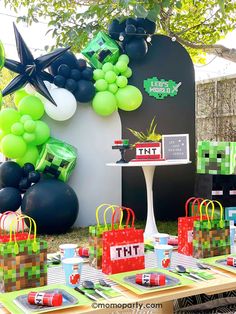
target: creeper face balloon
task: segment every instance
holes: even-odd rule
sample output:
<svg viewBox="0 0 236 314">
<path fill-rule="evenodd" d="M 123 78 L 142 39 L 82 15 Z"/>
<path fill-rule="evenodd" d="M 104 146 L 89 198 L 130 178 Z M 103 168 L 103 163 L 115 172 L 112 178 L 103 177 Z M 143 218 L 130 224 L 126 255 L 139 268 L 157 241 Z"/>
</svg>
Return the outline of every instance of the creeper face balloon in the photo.
<svg viewBox="0 0 236 314">
<path fill-rule="evenodd" d="M 220 174 L 228 175 L 231 174 L 236 174 L 236 142 L 219 142 L 211 141 L 213 142 L 205 141 L 198 142 L 197 157 L 197 173 Z"/>
</svg>

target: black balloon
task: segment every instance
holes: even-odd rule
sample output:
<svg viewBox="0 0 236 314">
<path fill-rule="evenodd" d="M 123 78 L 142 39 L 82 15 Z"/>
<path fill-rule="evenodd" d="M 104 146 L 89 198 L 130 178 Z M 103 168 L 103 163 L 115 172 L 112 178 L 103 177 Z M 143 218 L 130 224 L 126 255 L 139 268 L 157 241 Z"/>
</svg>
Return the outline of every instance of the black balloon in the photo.
<svg viewBox="0 0 236 314">
<path fill-rule="evenodd" d="M 58 69 L 57 74 L 62 76 L 66 78 L 69 78 L 70 76 L 71 70 L 69 66 L 65 64 L 61 64 L 63 65 L 60 65 Z"/>
<path fill-rule="evenodd" d="M 59 75 L 56 75 L 54 78 L 54 84 L 58 87 L 64 88 L 63 87 L 65 86 L 66 80 L 63 76 Z"/>
<path fill-rule="evenodd" d="M 10 70 L 18 74 L 8 85 L 3 91 L 1 95 L 5 96 L 16 91 L 28 83 L 30 83 L 36 90 L 38 92 L 55 105 L 56 105 L 55 101 L 51 96 L 44 82 L 45 80 L 52 82 L 53 78 L 48 72 L 44 71 L 55 60 L 66 52 L 70 48 L 64 48 L 59 51 L 55 51 L 45 55 L 39 57 L 35 59 L 30 51 L 16 27 L 13 23 L 14 28 L 17 50 L 20 62 L 8 59 L 5 59 L 5 63 L 4 66 Z"/>
<path fill-rule="evenodd" d="M 0 166 L 0 186 L 1 188 L 6 187 L 18 187 L 18 185 L 20 181 L 23 174 L 22 168 L 15 162 L 13 161 L 5 161 L 7 162 L 3 162 Z"/>
<path fill-rule="evenodd" d="M 126 25 L 132 25 L 136 26 L 137 24 L 137 20 L 133 18 L 128 18 L 126 21 Z"/>
<path fill-rule="evenodd" d="M 72 92 L 77 88 L 77 82 L 73 79 L 70 78 L 66 80 L 65 87 L 66 89 Z"/>
<path fill-rule="evenodd" d="M 125 21 L 121 23 L 116 19 L 115 18 L 109 26 L 108 30 L 110 37 L 116 40 L 119 40 L 119 34 L 120 34 L 123 30 L 124 32 L 125 24 L 126 26 Z"/>
<path fill-rule="evenodd" d="M 126 34 L 130 34 L 134 35 L 136 32 L 136 27 L 132 24 L 128 24 L 125 29 Z"/>
<path fill-rule="evenodd" d="M 15 211 L 21 206 L 21 202 L 22 200 L 20 191 L 18 189 L 11 187 L 6 187 L 0 190 L 0 213 L 4 213 L 6 211 Z"/>
<path fill-rule="evenodd" d="M 77 69 L 72 69 L 71 71 L 70 78 L 71 78 L 77 81 L 81 78 L 81 72 Z"/>
<path fill-rule="evenodd" d="M 156 29 L 156 23 L 148 19 L 145 19 L 143 25 L 144 29 L 145 29 L 147 34 L 154 34 Z"/>
<path fill-rule="evenodd" d="M 31 217 L 36 221 L 38 233 L 42 233 L 50 234 L 57 233 L 65 233 L 74 223 L 77 217 L 79 208 L 78 199 L 73 189 L 67 184 L 61 181 L 54 179 L 48 179 L 39 182 L 29 188 L 25 194 L 23 198 L 21 207 L 23 214 L 29 215 Z"/>
<path fill-rule="evenodd" d="M 23 193 L 31 186 L 31 182 L 29 181 L 27 177 L 23 177 L 19 183 L 19 188 L 22 193 Z"/>
<path fill-rule="evenodd" d="M 87 67 L 86 69 L 82 71 L 82 78 L 83 78 L 90 81 L 93 79 L 93 70 L 91 68 Z"/>
<path fill-rule="evenodd" d="M 54 76 L 57 75 L 57 71 L 60 65 L 65 64 L 71 68 L 75 68 L 77 63 L 77 60 L 75 55 L 70 51 L 66 51 L 65 53 L 54 61 L 49 68 L 49 70 Z M 63 48 L 58 48 L 58 49 L 54 51 L 61 51 L 62 49 Z"/>
<path fill-rule="evenodd" d="M 37 171 L 31 171 L 28 175 L 28 176 L 27 178 L 30 183 L 35 183 L 39 182 L 40 178 L 40 173 Z"/>
<path fill-rule="evenodd" d="M 23 169 L 23 174 L 24 176 L 28 176 L 28 175 L 30 172 L 35 170 L 35 168 L 33 164 L 29 163 L 25 163 L 22 169 Z"/>
<path fill-rule="evenodd" d="M 78 86 L 76 90 L 74 95 L 75 95 L 76 100 L 80 102 L 88 102 L 92 100 L 95 95 L 96 90 L 92 82 L 90 81 L 85 80 L 81 80 L 79 81 L 77 86 Z"/>
<path fill-rule="evenodd" d="M 86 61 L 83 59 L 78 59 L 77 62 L 77 68 L 81 71 L 85 70 L 87 66 Z"/>
<path fill-rule="evenodd" d="M 148 48 L 146 41 L 142 38 L 136 38 L 134 39 L 133 39 L 128 43 L 125 46 L 125 51 L 126 53 L 131 59 L 136 60 L 140 60 L 147 54 Z"/>
</svg>

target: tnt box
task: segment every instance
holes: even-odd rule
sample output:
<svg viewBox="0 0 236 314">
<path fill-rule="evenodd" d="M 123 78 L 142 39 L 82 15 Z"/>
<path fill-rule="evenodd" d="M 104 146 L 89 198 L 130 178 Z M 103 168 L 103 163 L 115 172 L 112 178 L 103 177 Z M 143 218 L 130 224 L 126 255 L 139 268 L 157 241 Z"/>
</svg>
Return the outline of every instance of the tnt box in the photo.
<svg viewBox="0 0 236 314">
<path fill-rule="evenodd" d="M 143 143 L 137 143 L 135 144 L 136 150 L 136 159 L 141 160 L 159 160 L 162 158 L 161 155 L 161 143 L 159 142 L 145 142 Z"/>
</svg>

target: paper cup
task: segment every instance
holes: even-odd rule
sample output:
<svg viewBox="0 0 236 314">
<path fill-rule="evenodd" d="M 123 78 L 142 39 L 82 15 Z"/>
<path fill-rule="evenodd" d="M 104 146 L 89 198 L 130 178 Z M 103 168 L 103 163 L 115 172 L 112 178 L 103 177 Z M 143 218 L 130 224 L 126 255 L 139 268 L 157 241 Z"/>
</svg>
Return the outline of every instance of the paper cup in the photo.
<svg viewBox="0 0 236 314">
<path fill-rule="evenodd" d="M 77 245 L 75 244 L 61 244 L 59 247 L 61 256 L 61 260 L 66 259 L 64 258 L 69 258 L 76 257 L 77 253 L 76 251 Z"/>
<path fill-rule="evenodd" d="M 169 236 L 169 234 L 161 233 L 156 233 L 158 234 L 154 234 L 153 237 L 153 243 L 154 245 L 159 244 L 168 244 Z"/>
<path fill-rule="evenodd" d="M 171 258 L 173 247 L 174 246 L 169 245 L 165 245 L 159 244 L 161 245 L 155 245 L 154 247 L 157 260 L 157 267 L 160 268 L 166 269 L 170 269 L 171 262 Z"/>
<path fill-rule="evenodd" d="M 62 261 L 64 271 L 65 275 L 66 285 L 73 288 L 79 286 L 79 284 L 81 276 L 82 269 L 83 259 L 79 257 L 74 257 L 72 258 L 67 258 Z"/>
<path fill-rule="evenodd" d="M 235 237 L 236 227 L 234 226 L 230 226 L 230 245 L 233 246 L 234 246 L 234 241 Z"/>
</svg>

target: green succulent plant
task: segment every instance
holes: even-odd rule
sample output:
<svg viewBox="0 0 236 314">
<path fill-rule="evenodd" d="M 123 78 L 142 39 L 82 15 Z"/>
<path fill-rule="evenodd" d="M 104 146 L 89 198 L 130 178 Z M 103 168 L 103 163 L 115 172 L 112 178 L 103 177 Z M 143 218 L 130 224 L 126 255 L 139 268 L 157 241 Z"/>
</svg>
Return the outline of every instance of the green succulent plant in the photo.
<svg viewBox="0 0 236 314">
<path fill-rule="evenodd" d="M 158 133 L 156 133 L 157 123 L 155 123 L 155 118 L 157 117 L 154 117 L 151 122 L 149 129 L 146 130 L 146 133 L 142 132 L 139 132 L 129 128 L 128 129 L 139 141 L 144 142 L 159 142 L 161 139 L 161 135 Z"/>
</svg>

